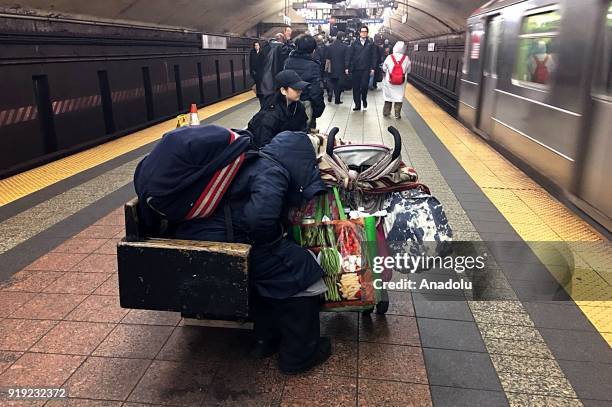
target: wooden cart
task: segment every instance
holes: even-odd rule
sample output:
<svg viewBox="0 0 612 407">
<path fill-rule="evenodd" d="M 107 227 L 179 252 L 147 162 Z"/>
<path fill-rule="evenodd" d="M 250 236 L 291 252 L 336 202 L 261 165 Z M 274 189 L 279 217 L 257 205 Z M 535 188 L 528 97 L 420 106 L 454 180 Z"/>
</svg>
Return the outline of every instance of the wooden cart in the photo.
<svg viewBox="0 0 612 407">
<path fill-rule="evenodd" d="M 230 326 L 243 325 L 250 320 L 248 274 L 248 261 L 250 246 L 245 244 L 168 239 L 147 237 L 139 221 L 137 209 L 138 200 L 134 199 L 125 205 L 126 237 L 118 243 L 117 251 L 120 303 L 123 308 L 180 312 L 183 317 L 203 321 L 200 325 Z M 212 323 L 206 321 L 218 321 Z"/>
</svg>

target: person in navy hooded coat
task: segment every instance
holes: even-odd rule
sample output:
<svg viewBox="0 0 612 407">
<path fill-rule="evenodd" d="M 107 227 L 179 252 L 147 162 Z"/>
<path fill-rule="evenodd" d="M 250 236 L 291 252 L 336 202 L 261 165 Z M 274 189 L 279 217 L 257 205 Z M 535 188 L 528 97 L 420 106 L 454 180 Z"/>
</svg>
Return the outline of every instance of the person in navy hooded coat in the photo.
<svg viewBox="0 0 612 407">
<path fill-rule="evenodd" d="M 252 286 L 255 329 L 257 343 L 253 354 L 258 357 L 267 357 L 280 350 L 279 363 L 281 371 L 291 374 L 306 370 L 326 360 L 332 352 L 329 338 L 320 338 L 319 321 L 319 294 L 325 291 L 322 281 L 323 271 L 312 254 L 300 246 L 287 235 L 288 228 L 284 221 L 289 207 L 300 205 L 326 190 L 320 176 L 312 143 L 306 133 L 285 131 L 280 133 L 258 152 L 247 158 L 216 211 L 208 218 L 196 219 L 178 224 L 174 232 L 176 238 L 215 241 L 229 241 L 251 244 L 250 265 L 250 281 Z M 231 231 L 227 231 L 227 205 L 231 216 Z"/>
</svg>

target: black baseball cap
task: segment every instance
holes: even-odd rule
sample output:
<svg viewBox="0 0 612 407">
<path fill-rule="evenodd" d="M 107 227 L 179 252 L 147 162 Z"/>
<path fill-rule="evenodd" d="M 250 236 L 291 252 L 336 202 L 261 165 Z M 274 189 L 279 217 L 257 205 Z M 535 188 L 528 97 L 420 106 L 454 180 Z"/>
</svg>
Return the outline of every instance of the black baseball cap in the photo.
<svg viewBox="0 0 612 407">
<path fill-rule="evenodd" d="M 310 85 L 308 82 L 303 81 L 301 77 L 293 70 L 284 70 L 275 75 L 275 81 L 278 88 L 282 87 L 287 88 L 289 87 L 296 90 L 303 90 Z"/>
</svg>

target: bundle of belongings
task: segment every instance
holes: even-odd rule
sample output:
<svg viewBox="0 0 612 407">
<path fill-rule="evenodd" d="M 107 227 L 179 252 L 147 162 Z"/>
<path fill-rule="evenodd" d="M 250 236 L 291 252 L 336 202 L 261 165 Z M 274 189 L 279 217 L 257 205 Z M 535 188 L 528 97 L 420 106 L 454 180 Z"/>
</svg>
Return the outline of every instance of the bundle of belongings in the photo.
<svg viewBox="0 0 612 407">
<path fill-rule="evenodd" d="M 417 172 L 403 163 L 401 157 L 401 136 L 395 127 L 391 126 L 387 129 L 395 139 L 393 148 L 371 144 L 350 144 L 336 140 L 337 128 L 332 129 L 328 136 L 320 136 L 313 140 L 319 161 L 319 165 L 323 180 L 329 186 L 337 186 L 341 199 L 345 206 L 361 213 L 380 214 L 380 222 L 384 228 L 384 235 L 389 247 L 396 252 L 401 250 L 413 255 L 431 255 L 445 253 L 448 249 L 453 234 L 442 205 L 431 193 L 430 189 L 418 180 Z"/>
<path fill-rule="evenodd" d="M 315 149 L 322 178 L 329 189 L 328 193 L 291 212 L 290 217 L 294 239 L 315 254 L 325 272 L 327 310 L 367 309 L 381 300 L 385 291 L 373 288 L 373 281 L 378 278 L 390 282 L 392 270 L 386 268 L 375 270 L 373 260 L 377 256 L 392 256 L 405 253 L 412 256 L 446 255 L 452 237 L 452 232 L 441 204 L 431 193 L 427 186 L 419 182 L 417 172 L 403 163 L 401 159 L 401 135 L 391 126 L 389 130 L 395 140 L 393 148 L 377 145 L 348 143 L 336 137 L 339 129 L 333 128 L 329 134 L 310 135 Z"/>
</svg>

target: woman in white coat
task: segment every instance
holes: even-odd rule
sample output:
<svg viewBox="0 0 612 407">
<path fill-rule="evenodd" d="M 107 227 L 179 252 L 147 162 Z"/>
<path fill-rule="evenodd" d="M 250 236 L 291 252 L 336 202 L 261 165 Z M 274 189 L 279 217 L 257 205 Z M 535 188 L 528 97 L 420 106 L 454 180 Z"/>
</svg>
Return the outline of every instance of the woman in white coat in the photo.
<svg viewBox="0 0 612 407">
<path fill-rule="evenodd" d="M 400 119 L 406 81 L 405 79 L 401 84 L 391 84 L 391 75 L 396 62 L 401 65 L 402 70 L 404 77 L 411 71 L 411 63 L 407 55 L 404 54 L 405 50 L 405 42 L 399 41 L 393 46 L 393 53 L 386 57 L 382 67 L 384 73 L 382 90 L 383 90 L 384 105 L 383 114 L 385 117 L 390 116 L 392 104 L 394 104 L 395 118 Z"/>
</svg>

